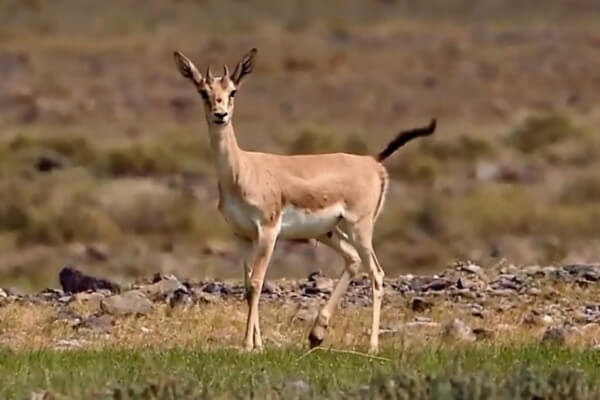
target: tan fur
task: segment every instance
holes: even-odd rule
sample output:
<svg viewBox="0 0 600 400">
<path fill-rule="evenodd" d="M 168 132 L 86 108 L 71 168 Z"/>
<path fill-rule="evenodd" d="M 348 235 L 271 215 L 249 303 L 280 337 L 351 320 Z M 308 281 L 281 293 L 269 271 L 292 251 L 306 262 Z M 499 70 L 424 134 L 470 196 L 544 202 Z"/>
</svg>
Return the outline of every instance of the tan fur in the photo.
<svg viewBox="0 0 600 400">
<path fill-rule="evenodd" d="M 252 70 L 256 53 L 254 48 L 241 59 L 230 77 L 226 65 L 223 77 L 213 77 L 209 67 L 204 79 L 192 62 L 179 53 L 175 52 L 175 61 L 182 75 L 191 80 L 204 99 L 205 112 L 219 185 L 219 209 L 232 227 L 239 242 L 244 265 L 249 311 L 246 329 L 245 348 L 260 348 L 262 344 L 258 319 L 258 301 L 267 267 L 278 236 L 294 240 L 318 240 L 340 253 L 346 262 L 346 268 L 331 297 L 319 314 L 310 336 L 311 345 L 322 342 L 331 315 L 353 276 L 357 273 L 360 263 L 368 268 L 373 281 L 373 323 L 371 328 L 370 351 L 378 351 L 379 317 L 383 292 L 383 271 L 379 265 L 372 247 L 373 225 L 383 206 L 388 183 L 388 176 L 385 167 L 373 157 L 342 153 L 286 156 L 259 152 L 248 152 L 239 148 L 231 121 L 234 108 L 233 94 Z"/>
</svg>

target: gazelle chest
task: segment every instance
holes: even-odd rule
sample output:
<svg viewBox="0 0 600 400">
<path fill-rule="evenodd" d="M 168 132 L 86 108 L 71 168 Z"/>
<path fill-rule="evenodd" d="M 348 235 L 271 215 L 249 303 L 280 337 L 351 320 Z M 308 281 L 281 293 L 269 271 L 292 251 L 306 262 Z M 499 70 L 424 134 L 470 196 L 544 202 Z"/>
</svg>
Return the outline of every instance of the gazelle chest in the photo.
<svg viewBox="0 0 600 400">
<path fill-rule="evenodd" d="M 226 193 L 220 190 L 219 209 L 226 220 L 236 233 L 240 234 L 249 238 L 255 238 L 257 222 L 255 212 L 252 207 L 237 196 Z"/>
</svg>

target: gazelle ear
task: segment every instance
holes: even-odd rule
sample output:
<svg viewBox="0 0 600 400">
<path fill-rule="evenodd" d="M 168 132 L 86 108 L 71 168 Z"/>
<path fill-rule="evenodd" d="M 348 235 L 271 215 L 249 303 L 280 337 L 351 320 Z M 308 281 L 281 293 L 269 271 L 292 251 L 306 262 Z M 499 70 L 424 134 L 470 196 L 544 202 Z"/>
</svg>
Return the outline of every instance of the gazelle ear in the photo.
<svg viewBox="0 0 600 400">
<path fill-rule="evenodd" d="M 252 48 L 242 59 L 236 66 L 235 70 L 231 76 L 232 81 L 238 86 L 240 85 L 245 76 L 251 73 L 253 69 L 255 60 L 257 53 L 257 48 Z"/>
<path fill-rule="evenodd" d="M 179 51 L 174 51 L 174 57 L 175 63 L 178 69 L 182 76 L 186 78 L 191 80 L 195 85 L 199 85 L 202 80 L 202 76 L 197 69 L 193 63 Z"/>
</svg>

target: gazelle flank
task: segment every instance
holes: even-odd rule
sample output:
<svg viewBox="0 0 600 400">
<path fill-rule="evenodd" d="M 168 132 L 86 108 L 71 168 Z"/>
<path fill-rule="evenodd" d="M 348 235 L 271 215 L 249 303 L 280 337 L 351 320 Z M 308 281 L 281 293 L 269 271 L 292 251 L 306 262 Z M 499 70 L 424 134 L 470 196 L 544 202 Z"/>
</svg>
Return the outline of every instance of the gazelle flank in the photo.
<svg viewBox="0 0 600 400">
<path fill-rule="evenodd" d="M 331 316 L 353 277 L 358 273 L 360 265 L 366 267 L 372 277 L 373 305 L 370 351 L 377 352 L 384 272 L 378 262 L 372 244 L 373 226 L 383 206 L 388 183 L 388 175 L 382 161 L 411 139 L 432 134 L 436 126 L 435 118 L 427 127 L 402 132 L 376 157 L 342 153 L 307 155 L 281 155 L 259 152 L 244 151 L 238 145 L 232 123 L 236 93 L 254 66 L 257 50 L 253 48 L 239 61 L 232 74 L 224 64 L 222 77 L 214 77 L 209 66 L 202 75 L 194 64 L 180 52 L 174 52 L 175 63 L 182 76 L 190 80 L 203 99 L 205 114 L 219 185 L 219 209 L 233 230 L 239 246 L 244 265 L 247 300 L 249 308 L 245 336 L 245 348 L 250 349 L 262 348 L 258 304 L 266 271 L 277 239 L 304 240 L 318 240 L 338 252 L 345 259 L 345 268 L 330 298 L 320 311 L 309 336 L 311 346 L 319 345 L 323 341 Z"/>
</svg>

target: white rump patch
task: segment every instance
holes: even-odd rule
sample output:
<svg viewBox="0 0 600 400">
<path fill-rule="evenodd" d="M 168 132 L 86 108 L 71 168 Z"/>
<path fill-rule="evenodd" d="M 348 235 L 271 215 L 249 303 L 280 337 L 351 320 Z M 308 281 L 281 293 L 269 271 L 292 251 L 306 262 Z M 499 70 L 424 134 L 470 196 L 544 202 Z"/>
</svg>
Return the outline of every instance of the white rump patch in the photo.
<svg viewBox="0 0 600 400">
<path fill-rule="evenodd" d="M 280 237 L 286 239 L 306 239 L 319 237 L 333 230 L 345 214 L 345 209 L 341 203 L 336 203 L 326 208 L 314 211 L 294 207 L 290 205 L 286 206 L 282 211 Z"/>
</svg>

